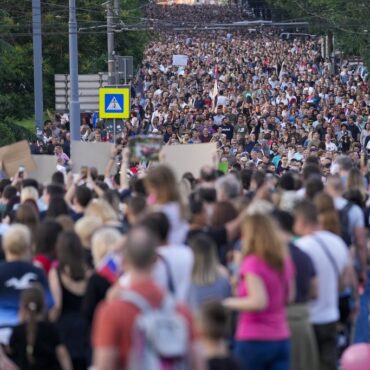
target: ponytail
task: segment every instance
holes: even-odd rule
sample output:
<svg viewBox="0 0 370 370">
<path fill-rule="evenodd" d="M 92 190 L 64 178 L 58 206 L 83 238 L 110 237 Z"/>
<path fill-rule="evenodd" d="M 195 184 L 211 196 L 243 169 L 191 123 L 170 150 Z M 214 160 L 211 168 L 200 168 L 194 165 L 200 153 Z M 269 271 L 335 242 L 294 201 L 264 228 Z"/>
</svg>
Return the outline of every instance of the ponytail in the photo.
<svg viewBox="0 0 370 370">
<path fill-rule="evenodd" d="M 26 309 L 27 309 L 29 315 L 28 320 L 26 324 L 26 350 L 27 360 L 30 365 L 33 365 L 35 362 L 34 354 L 34 350 L 37 333 L 37 322 L 38 308 L 36 302 L 29 302 Z"/>
<path fill-rule="evenodd" d="M 44 311 L 44 299 L 42 287 L 38 283 L 29 288 L 24 290 L 21 294 L 20 301 L 21 311 L 24 315 L 25 330 L 26 344 L 26 355 L 27 361 L 29 365 L 34 365 L 36 361 L 35 360 L 35 349 L 38 327 L 38 319 L 40 315 L 43 315 Z"/>
</svg>

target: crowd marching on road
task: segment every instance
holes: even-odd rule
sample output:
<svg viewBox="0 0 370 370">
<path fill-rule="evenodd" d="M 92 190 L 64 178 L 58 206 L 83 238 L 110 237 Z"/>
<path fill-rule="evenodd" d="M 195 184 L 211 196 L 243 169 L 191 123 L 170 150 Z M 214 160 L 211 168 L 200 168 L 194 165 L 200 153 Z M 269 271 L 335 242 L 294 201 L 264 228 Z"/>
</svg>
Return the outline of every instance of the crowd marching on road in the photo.
<svg viewBox="0 0 370 370">
<path fill-rule="evenodd" d="M 112 370 L 116 369 L 221 370 L 362 370 L 370 368 L 369 325 L 370 273 L 370 169 L 367 152 L 370 147 L 370 102 L 368 81 L 345 61 L 335 67 L 321 56 L 319 40 L 315 38 L 280 39 L 278 30 L 265 27 L 251 30 L 168 31 L 159 33 L 146 47 L 144 58 L 132 86 L 131 118 L 125 122 L 104 174 L 92 167 L 84 169 L 78 178 L 56 171 L 46 186 L 20 172 L 12 178 L 0 180 L 0 344 L 0 369 Z M 129 139 L 140 134 L 163 138 L 163 145 L 216 143 L 219 167 L 204 166 L 199 173 L 186 173 L 178 180 L 170 168 L 160 163 L 145 167 L 129 161 L 127 146 Z M 247 12 L 241 14 L 236 7 L 201 6 L 197 7 L 149 5 L 147 12 L 148 21 L 208 24 L 239 21 L 249 17 Z M 70 160 L 68 115 L 46 122 L 41 142 L 31 144 L 31 152 L 55 153 L 59 168 L 67 168 Z M 81 124 L 82 141 L 110 141 L 110 135 L 103 122 L 91 123 L 87 117 Z M 184 66 L 173 65 L 173 55 L 183 56 Z M 110 176 L 111 167 L 119 160 L 120 168 L 116 175 Z"/>
</svg>

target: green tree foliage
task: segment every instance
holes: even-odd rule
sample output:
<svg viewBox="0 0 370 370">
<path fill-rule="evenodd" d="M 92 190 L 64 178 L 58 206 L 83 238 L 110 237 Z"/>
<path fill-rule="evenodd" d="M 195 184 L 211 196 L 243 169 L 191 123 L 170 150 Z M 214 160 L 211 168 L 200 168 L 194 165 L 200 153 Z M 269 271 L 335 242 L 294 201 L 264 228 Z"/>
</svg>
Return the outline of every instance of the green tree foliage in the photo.
<svg viewBox="0 0 370 370">
<path fill-rule="evenodd" d="M 37 140 L 37 136 L 26 128 L 20 126 L 14 123 L 11 119 L 7 118 L 8 119 L 5 119 L 4 123 L 8 128 L 11 132 L 16 142 L 24 140 L 31 141 L 35 141 Z"/>
<path fill-rule="evenodd" d="M 3 122 L 0 122 L 0 147 L 24 140 L 31 141 L 37 141 L 37 136 L 33 133 L 27 129 L 16 124 L 10 118 L 6 118 Z"/>
<path fill-rule="evenodd" d="M 370 31 L 370 9 L 369 2 L 364 0 L 353 1 L 343 0 L 266 0 L 273 8 L 275 17 L 281 19 L 290 19 L 298 21 L 307 21 L 315 31 L 325 33 L 329 31 L 334 32 L 336 39 L 336 47 L 341 50 L 347 55 L 353 55 L 362 57 L 367 66 L 370 67 L 370 43 L 369 39 Z"/>
<path fill-rule="evenodd" d="M 0 87 L 1 91 L 0 96 L 0 119 L 10 116 L 17 118 L 28 116 L 30 107 L 33 109 L 33 83 L 32 78 L 33 74 L 32 65 L 32 44 L 20 45 L 11 45 L 0 41 Z"/>
<path fill-rule="evenodd" d="M 6 123 L 0 123 L 0 134 L 1 132 L 0 139 L 0 147 L 16 142 L 15 136 L 13 134 L 11 130 L 7 125 Z"/>
<path fill-rule="evenodd" d="M 33 93 L 33 58 L 32 35 L 32 0 L 2 0 L 0 12 L 0 123 L 7 117 L 19 119 L 31 116 L 34 110 Z M 42 26 L 44 107 L 54 110 L 54 74 L 60 74 L 69 73 L 68 36 L 68 1 L 49 0 L 42 2 Z M 106 22 L 106 8 L 102 5 L 104 0 L 77 0 L 77 18 L 79 30 L 78 42 L 79 50 L 79 73 L 83 74 L 107 71 Z M 139 31 L 125 31 L 121 33 L 116 33 L 116 53 L 122 55 L 132 55 L 136 64 L 140 63 L 145 45 L 148 40 L 148 33 Z M 136 24 L 141 22 L 147 1 L 139 0 L 121 0 L 121 14 L 116 18 L 126 24 Z"/>
</svg>

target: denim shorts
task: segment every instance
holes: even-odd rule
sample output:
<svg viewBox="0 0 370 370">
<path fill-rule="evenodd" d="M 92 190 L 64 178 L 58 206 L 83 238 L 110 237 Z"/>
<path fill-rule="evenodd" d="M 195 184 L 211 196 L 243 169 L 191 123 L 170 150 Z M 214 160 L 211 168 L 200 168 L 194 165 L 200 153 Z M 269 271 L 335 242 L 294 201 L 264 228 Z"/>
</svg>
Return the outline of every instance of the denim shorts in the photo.
<svg viewBox="0 0 370 370">
<path fill-rule="evenodd" d="M 236 341 L 235 350 L 235 355 L 239 360 L 243 370 L 290 370 L 290 340 L 263 341 L 251 340 L 247 340 L 245 341 Z"/>
</svg>

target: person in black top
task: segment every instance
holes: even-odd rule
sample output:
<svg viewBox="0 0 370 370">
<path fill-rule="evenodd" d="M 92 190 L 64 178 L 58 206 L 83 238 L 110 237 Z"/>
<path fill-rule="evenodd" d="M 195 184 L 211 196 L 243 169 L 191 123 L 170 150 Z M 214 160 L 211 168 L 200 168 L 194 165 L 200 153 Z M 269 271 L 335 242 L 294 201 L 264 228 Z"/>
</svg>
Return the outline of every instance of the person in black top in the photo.
<svg viewBox="0 0 370 370">
<path fill-rule="evenodd" d="M 291 368 L 296 369 L 309 370 L 318 368 L 318 356 L 317 347 L 312 326 L 309 322 L 309 313 L 307 304 L 311 300 L 316 298 L 318 293 L 316 272 L 312 261 L 310 257 L 292 242 L 294 217 L 291 213 L 280 210 L 274 210 L 273 215 L 281 229 L 283 237 L 288 244 L 290 256 L 295 267 L 295 277 L 296 291 L 295 299 L 287 308 L 287 316 L 291 333 Z"/>
<path fill-rule="evenodd" d="M 20 311 L 21 323 L 14 328 L 9 343 L 8 352 L 12 359 L 21 370 L 72 370 L 72 365 L 67 350 L 61 342 L 59 334 L 55 324 L 49 322 L 44 320 L 45 309 L 44 304 L 43 294 L 41 286 L 36 285 L 23 291 L 20 300 Z"/>
<path fill-rule="evenodd" d="M 222 125 L 220 126 L 222 130 L 222 133 L 226 135 L 227 140 L 231 140 L 233 138 L 234 130 L 234 126 L 230 123 L 228 118 L 226 117 L 225 117 L 222 122 Z"/>
<path fill-rule="evenodd" d="M 73 205 L 70 211 L 70 215 L 71 217 L 75 222 L 82 218 L 84 214 L 84 212 L 86 208 L 92 199 L 93 197 L 92 191 L 86 186 L 85 185 L 81 185 L 76 187 L 75 192 L 73 199 Z"/>
<path fill-rule="evenodd" d="M 216 301 L 211 301 L 206 303 L 202 306 L 198 323 L 200 338 L 204 353 L 207 360 L 209 370 L 241 370 L 241 368 L 237 361 L 231 356 L 230 356 L 227 343 L 227 338 L 229 335 L 229 318 L 225 307 L 223 307 L 221 303 Z"/>
<path fill-rule="evenodd" d="M 355 121 L 353 117 L 349 117 L 348 120 L 348 125 L 347 130 L 350 131 L 351 135 L 354 140 L 355 141 L 359 141 L 361 131 L 357 125 L 356 126 Z"/>
<path fill-rule="evenodd" d="M 188 246 L 190 241 L 195 235 L 204 234 L 211 238 L 215 243 L 217 247 L 218 255 L 222 264 L 226 265 L 226 258 L 227 252 L 229 252 L 231 243 L 237 239 L 239 235 L 239 229 L 245 215 L 243 212 L 235 218 L 224 225 L 219 227 L 210 227 L 208 224 L 208 216 L 204 200 L 202 199 L 203 195 L 201 190 L 196 190 L 189 197 L 190 221 L 189 229 L 184 243 Z"/>
<path fill-rule="evenodd" d="M 81 311 L 83 298 L 86 290 L 89 272 L 84 260 L 83 248 L 79 238 L 74 232 L 62 232 L 58 237 L 56 247 L 57 257 L 59 264 L 57 268 L 52 268 L 49 273 L 49 280 L 55 304 L 49 314 L 50 319 L 55 322 L 62 340 L 65 344 L 71 358 L 74 370 L 84 370 L 88 367 L 89 355 L 88 323 Z"/>
</svg>

